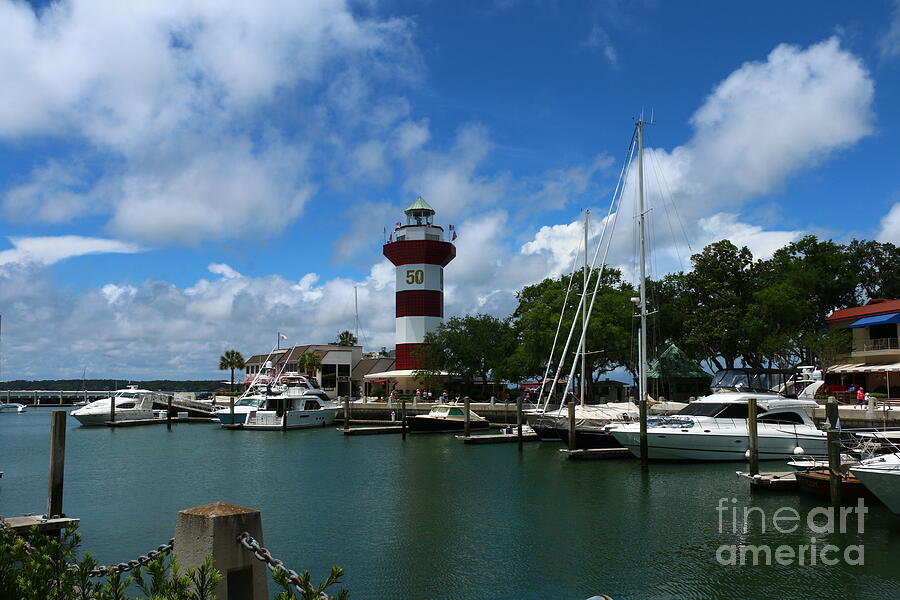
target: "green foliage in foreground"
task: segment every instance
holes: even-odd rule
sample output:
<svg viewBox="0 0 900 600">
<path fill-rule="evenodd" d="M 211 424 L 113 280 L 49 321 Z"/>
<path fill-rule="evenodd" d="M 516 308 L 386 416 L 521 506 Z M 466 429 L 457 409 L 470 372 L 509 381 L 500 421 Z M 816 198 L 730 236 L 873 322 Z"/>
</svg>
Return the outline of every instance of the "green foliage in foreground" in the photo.
<svg viewBox="0 0 900 600">
<path fill-rule="evenodd" d="M 160 555 L 143 567 L 136 568 L 126 574 L 113 572 L 104 578 L 90 576 L 90 572 L 99 566 L 88 551 L 79 559 L 76 553 L 82 540 L 75 525 L 70 525 L 59 538 L 38 534 L 36 527 L 29 536 L 30 548 L 8 528 L 0 528 L 0 600 L 216 600 L 215 589 L 223 577 L 215 568 L 211 556 L 198 568 L 190 567 L 183 574 L 174 556 Z M 318 586 L 311 585 L 309 572 L 305 571 L 299 576 L 303 593 L 290 583 L 286 571 L 279 569 L 274 574 L 275 583 L 281 588 L 276 600 L 327 600 L 326 589 L 340 582 L 344 571 L 335 565 L 328 578 Z M 334 598 L 345 600 L 350 596 L 345 589 Z M 138 596 L 129 596 L 129 590 L 135 588 L 142 593 Z"/>
</svg>

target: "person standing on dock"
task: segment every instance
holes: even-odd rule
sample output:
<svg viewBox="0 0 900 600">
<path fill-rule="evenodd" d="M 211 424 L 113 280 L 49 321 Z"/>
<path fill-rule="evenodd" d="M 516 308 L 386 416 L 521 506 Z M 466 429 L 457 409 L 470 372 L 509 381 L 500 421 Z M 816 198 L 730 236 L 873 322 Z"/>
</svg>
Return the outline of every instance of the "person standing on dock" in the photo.
<svg viewBox="0 0 900 600">
<path fill-rule="evenodd" d="M 865 397 L 866 395 L 863 386 L 861 386 L 857 389 L 856 396 L 856 401 L 857 407 L 862 407 L 865 402 Z"/>
</svg>

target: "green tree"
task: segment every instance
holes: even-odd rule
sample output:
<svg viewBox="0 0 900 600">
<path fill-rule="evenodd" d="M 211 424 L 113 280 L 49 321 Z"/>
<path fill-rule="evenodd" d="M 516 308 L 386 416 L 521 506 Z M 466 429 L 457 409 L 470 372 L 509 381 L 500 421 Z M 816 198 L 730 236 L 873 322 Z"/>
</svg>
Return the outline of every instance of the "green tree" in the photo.
<svg viewBox="0 0 900 600">
<path fill-rule="evenodd" d="M 900 298 L 900 271 L 897 267 L 900 262 L 900 248 L 893 244 L 874 241 L 866 241 L 854 240 L 847 246 L 847 252 L 850 257 L 852 271 L 859 277 L 859 295 L 863 298 Z"/>
<path fill-rule="evenodd" d="M 685 276 L 690 306 L 684 321 L 685 341 L 703 354 L 704 358 L 719 369 L 734 366 L 747 350 L 747 337 L 744 325 L 754 289 L 755 272 L 752 254 L 747 247 L 739 248 L 726 239 L 709 245 L 691 257 L 693 270 Z"/>
<path fill-rule="evenodd" d="M 297 362 L 298 370 L 299 370 L 314 376 L 321 366 L 322 363 L 321 358 L 316 352 L 310 351 L 306 351 L 298 357 Z"/>
<path fill-rule="evenodd" d="M 353 346 L 357 345 L 358 340 L 356 336 L 351 332 L 348 329 L 339 333 L 337 337 L 336 341 L 339 346 Z"/>
<path fill-rule="evenodd" d="M 462 378 L 467 388 L 472 389 L 476 378 L 481 379 L 481 396 L 486 398 L 489 381 L 498 382 L 503 375 L 510 373 L 506 361 L 515 348 L 515 334 L 508 320 L 501 320 L 487 314 L 478 314 L 450 318 L 436 329 L 425 336 L 425 345 L 416 354 L 423 367 L 415 373 L 416 378 L 425 381 L 432 381 L 442 370 Z"/>
<path fill-rule="evenodd" d="M 219 365 L 220 370 L 231 370 L 231 391 L 234 392 L 234 373 L 235 369 L 245 369 L 245 360 L 241 353 L 233 349 L 231 349 L 226 351 L 220 358 Z"/>
<path fill-rule="evenodd" d="M 581 318 L 580 314 L 566 357 L 562 354 L 581 296 L 584 285 L 583 276 L 580 273 L 547 280 L 524 288 L 518 294 L 518 305 L 513 317 L 518 343 L 515 352 L 508 363 L 513 370 L 523 376 L 542 377 L 545 372 L 558 327 L 559 337 L 550 370 L 551 375 L 561 370 L 561 375 L 567 375 L 576 356 L 581 335 Z M 588 325 L 586 340 L 586 364 L 588 375 L 585 379 L 586 390 L 591 397 L 597 381 L 605 373 L 620 365 L 635 370 L 635 362 L 631 357 L 632 344 L 633 306 L 630 299 L 636 291 L 623 280 L 620 271 L 607 268 L 600 283 Z M 599 271 L 593 271 L 588 284 L 588 304 L 591 299 Z M 565 294 L 571 283 L 568 299 Z"/>
</svg>

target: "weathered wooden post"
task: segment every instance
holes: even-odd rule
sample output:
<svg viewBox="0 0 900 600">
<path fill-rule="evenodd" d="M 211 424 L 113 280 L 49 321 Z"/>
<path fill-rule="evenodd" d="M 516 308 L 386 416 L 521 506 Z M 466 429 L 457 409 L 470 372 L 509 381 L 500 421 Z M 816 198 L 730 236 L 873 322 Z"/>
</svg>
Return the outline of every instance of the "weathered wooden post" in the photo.
<svg viewBox="0 0 900 600">
<path fill-rule="evenodd" d="M 230 415 L 230 425 L 234 425 L 235 423 L 235 419 L 234 410 L 235 400 L 234 396 L 230 396 L 230 405 L 229 409 Z"/>
<path fill-rule="evenodd" d="M 752 476 L 759 474 L 758 432 L 758 426 L 757 417 L 758 415 L 757 398 L 748 398 L 748 422 L 749 444 L 749 474 Z"/>
<path fill-rule="evenodd" d="M 517 437 L 518 443 L 520 450 L 522 447 L 523 440 L 522 429 L 522 397 L 523 396 L 519 395 L 516 401 L 516 413 L 517 433 Z"/>
<path fill-rule="evenodd" d="M 109 396 L 110 404 L 110 417 L 109 422 L 115 422 L 115 393 L 111 391 Z"/>
<path fill-rule="evenodd" d="M 575 415 L 575 402 L 571 400 L 568 404 L 568 449 L 573 451 L 576 447 Z"/>
<path fill-rule="evenodd" d="M 64 516 L 62 509 L 64 480 L 64 471 L 66 436 L 66 421 L 67 413 L 63 410 L 54 410 L 51 414 L 51 436 L 48 490 L 47 517 Z"/>
<path fill-rule="evenodd" d="M 470 398 L 466 395 L 464 398 L 464 437 L 470 437 Z"/>
<path fill-rule="evenodd" d="M 407 431 L 406 424 L 406 401 L 404 397 L 401 401 L 401 412 L 400 416 L 401 420 L 401 430 L 402 438 L 405 439 Z"/>
<path fill-rule="evenodd" d="M 827 432 L 827 445 L 830 479 L 830 494 L 832 506 L 836 507 L 841 506 L 842 502 L 841 493 L 841 479 L 840 441 L 839 416 L 838 403 L 830 398 L 826 405 L 827 420 L 829 424 L 829 428 Z"/>
<path fill-rule="evenodd" d="M 282 432 L 287 432 L 288 416 L 288 400 L 285 398 L 281 400 L 281 409 L 282 414 L 281 417 L 282 421 L 281 424 L 281 428 Z"/>
<path fill-rule="evenodd" d="M 172 396 L 167 396 L 167 409 L 166 418 L 167 430 L 171 430 L 172 418 L 172 403 L 173 399 Z"/>
<path fill-rule="evenodd" d="M 36 407 L 39 404 L 37 395 L 37 391 L 34 391 L 33 394 L 33 403 Z"/>
<path fill-rule="evenodd" d="M 343 404 L 343 414 L 344 418 L 343 429 L 348 431 L 349 427 L 350 415 L 349 400 L 349 396 L 345 396 Z"/>
<path fill-rule="evenodd" d="M 218 600 L 268 600 L 267 565 L 255 558 L 254 553 L 239 544 L 238 537 L 245 531 L 263 546 L 263 537 L 261 513 L 257 510 L 219 502 L 180 511 L 176 520 L 174 554 L 182 568 L 199 567 L 209 555 L 213 557 L 215 567 L 223 576 L 215 591 Z"/>
</svg>

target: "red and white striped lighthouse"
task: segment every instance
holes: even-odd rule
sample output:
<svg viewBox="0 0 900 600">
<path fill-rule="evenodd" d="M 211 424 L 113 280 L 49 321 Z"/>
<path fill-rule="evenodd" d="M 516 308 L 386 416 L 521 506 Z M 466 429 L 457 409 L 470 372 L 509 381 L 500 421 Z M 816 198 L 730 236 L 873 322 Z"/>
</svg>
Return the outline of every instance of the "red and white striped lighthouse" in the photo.
<svg viewBox="0 0 900 600">
<path fill-rule="evenodd" d="M 443 228 L 433 224 L 434 210 L 419 196 L 405 211 L 407 219 L 406 225 L 398 224 L 393 234 L 392 241 L 384 245 L 383 254 L 396 266 L 396 369 L 400 370 L 421 368 L 413 352 L 424 344 L 425 335 L 438 327 L 443 321 L 443 269 L 457 254 L 453 244 L 444 240 Z"/>
</svg>

